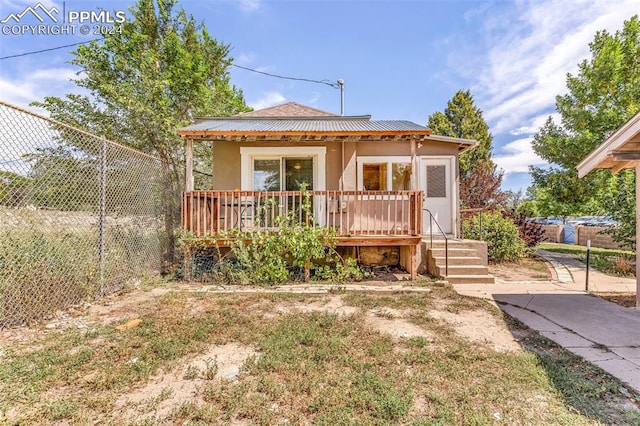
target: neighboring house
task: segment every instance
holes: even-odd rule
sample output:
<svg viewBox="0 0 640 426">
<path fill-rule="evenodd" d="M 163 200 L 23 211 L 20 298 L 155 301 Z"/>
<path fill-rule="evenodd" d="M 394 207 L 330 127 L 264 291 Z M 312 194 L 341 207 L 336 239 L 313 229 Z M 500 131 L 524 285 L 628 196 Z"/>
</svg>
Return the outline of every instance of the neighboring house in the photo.
<svg viewBox="0 0 640 426">
<path fill-rule="evenodd" d="M 640 209 L 638 209 L 638 201 L 640 197 L 640 156 L 640 112 L 629 120 L 597 147 L 581 162 L 576 166 L 579 177 L 583 177 L 591 171 L 595 169 L 609 169 L 614 173 L 626 168 L 634 168 L 636 172 L 636 238 L 640 231 Z M 640 251 L 637 246 L 636 251 L 636 307 L 640 307 Z"/>
<path fill-rule="evenodd" d="M 457 237 L 460 226 L 458 179 L 458 155 L 475 146 L 476 141 L 432 135 L 430 129 L 409 121 L 371 120 L 369 116 L 340 116 L 289 101 L 281 105 L 228 117 L 198 118 L 195 123 L 179 130 L 179 134 L 186 138 L 187 180 L 183 201 L 182 225 L 199 237 L 234 228 L 246 229 L 272 225 L 274 217 L 292 209 L 299 211 L 301 184 L 311 191 L 314 216 L 317 225 L 336 227 L 339 246 L 399 246 L 407 248 L 401 253 L 401 264 L 415 276 L 416 268 L 416 247 L 425 235 L 431 233 L 430 224 L 435 222 L 448 236 Z M 193 191 L 193 144 L 209 140 L 213 149 L 212 191 Z M 275 200 L 278 208 L 263 209 L 266 200 Z"/>
</svg>

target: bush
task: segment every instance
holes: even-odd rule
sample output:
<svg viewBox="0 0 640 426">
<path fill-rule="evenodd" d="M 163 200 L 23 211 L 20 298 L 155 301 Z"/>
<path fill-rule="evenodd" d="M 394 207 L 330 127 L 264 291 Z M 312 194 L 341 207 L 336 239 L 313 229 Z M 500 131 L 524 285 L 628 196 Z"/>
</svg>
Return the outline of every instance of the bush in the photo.
<svg viewBox="0 0 640 426">
<path fill-rule="evenodd" d="M 490 262 L 497 263 L 502 262 L 517 261 L 526 255 L 526 246 L 523 240 L 519 236 L 519 232 L 518 228 L 511 219 L 504 217 L 502 213 L 498 212 L 491 212 L 489 213 L 482 213 L 482 239 L 481 236 L 481 226 L 480 214 L 471 217 L 463 222 L 463 233 L 466 238 L 486 241 L 488 250 L 488 258 Z"/>
<path fill-rule="evenodd" d="M 527 254 L 531 254 L 534 248 L 542 242 L 546 240 L 542 224 L 533 221 L 528 218 L 526 213 L 522 212 L 510 211 L 512 212 L 504 212 L 505 217 L 510 218 L 518 228 L 520 237 L 524 242 L 527 248 Z"/>
</svg>

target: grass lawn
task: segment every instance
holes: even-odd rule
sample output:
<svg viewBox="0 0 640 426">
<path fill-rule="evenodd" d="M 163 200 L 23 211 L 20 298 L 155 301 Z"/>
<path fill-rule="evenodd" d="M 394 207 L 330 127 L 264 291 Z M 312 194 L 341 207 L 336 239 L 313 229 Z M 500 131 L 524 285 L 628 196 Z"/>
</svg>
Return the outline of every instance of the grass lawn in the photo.
<svg viewBox="0 0 640 426">
<path fill-rule="evenodd" d="M 591 247 L 590 252 L 590 265 L 595 269 L 609 275 L 635 277 L 635 252 L 625 250 Z M 574 255 L 578 259 L 584 263 L 586 260 L 586 247 L 577 245 L 556 243 L 542 243 L 537 248 L 549 251 Z"/>
<path fill-rule="evenodd" d="M 625 424 L 640 422 L 635 394 L 622 390 L 620 383 L 601 370 L 562 349 L 509 317 L 486 301 L 462 297 L 449 288 L 426 284 L 431 292 L 383 294 L 342 292 L 321 295 L 266 293 L 217 294 L 190 287 L 176 287 L 166 291 L 138 292 L 82 309 L 51 328 L 40 327 L 0 331 L 0 424 L 265 424 L 317 424 L 324 425 L 397 424 L 423 425 L 452 424 Z M 116 331 L 114 327 L 139 317 L 143 324 L 125 331 Z"/>
</svg>

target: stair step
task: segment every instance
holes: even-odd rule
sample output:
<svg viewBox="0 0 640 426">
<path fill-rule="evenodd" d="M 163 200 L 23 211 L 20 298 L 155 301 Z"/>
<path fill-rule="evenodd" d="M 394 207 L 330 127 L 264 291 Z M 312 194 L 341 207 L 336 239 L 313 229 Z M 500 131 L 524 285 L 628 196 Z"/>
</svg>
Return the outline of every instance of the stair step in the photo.
<svg viewBox="0 0 640 426">
<path fill-rule="evenodd" d="M 451 284 L 495 284 L 495 277 L 488 275 L 449 275 L 444 278 Z"/>
<path fill-rule="evenodd" d="M 453 265 L 449 264 L 448 269 L 448 274 L 456 276 L 473 276 L 488 275 L 488 267 L 481 265 Z M 438 275 L 443 276 L 446 274 L 446 269 L 445 265 L 436 265 L 436 271 Z"/>
<path fill-rule="evenodd" d="M 450 257 L 477 257 L 477 254 L 475 250 L 467 248 L 453 248 L 449 247 L 448 252 Z M 435 248 L 429 249 L 433 257 L 445 257 L 446 251 L 444 247 L 440 248 Z"/>
<path fill-rule="evenodd" d="M 480 257 L 474 256 L 454 256 L 450 255 L 448 258 L 449 265 L 479 265 L 484 266 Z M 445 265 L 446 260 L 446 256 L 432 256 L 432 257 L 437 265 Z"/>
</svg>

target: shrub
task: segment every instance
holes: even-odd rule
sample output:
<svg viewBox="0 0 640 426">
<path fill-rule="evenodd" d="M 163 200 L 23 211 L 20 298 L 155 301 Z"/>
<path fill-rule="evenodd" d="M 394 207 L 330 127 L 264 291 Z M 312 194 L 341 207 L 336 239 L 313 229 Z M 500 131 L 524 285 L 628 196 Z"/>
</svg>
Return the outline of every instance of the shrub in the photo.
<svg viewBox="0 0 640 426">
<path fill-rule="evenodd" d="M 530 254 L 537 245 L 546 240 L 542 224 L 533 221 L 528 218 L 526 213 L 522 212 L 511 211 L 509 212 L 504 212 L 505 217 L 510 218 L 518 228 L 520 237 L 524 242 L 527 248 L 527 254 Z"/>
<path fill-rule="evenodd" d="M 487 241 L 488 257 L 489 261 L 495 263 L 513 261 L 517 261 L 526 255 L 526 246 L 523 240 L 519 236 L 519 232 L 518 228 L 511 219 L 504 217 L 502 213 L 498 212 L 482 213 L 482 240 Z M 480 240 L 481 228 L 480 213 L 468 219 L 463 222 L 463 233 L 466 238 Z"/>
</svg>

